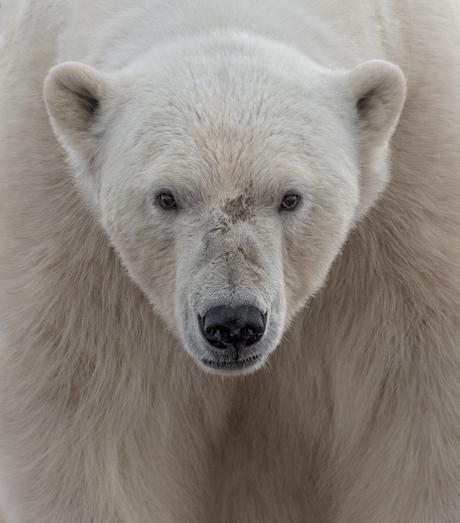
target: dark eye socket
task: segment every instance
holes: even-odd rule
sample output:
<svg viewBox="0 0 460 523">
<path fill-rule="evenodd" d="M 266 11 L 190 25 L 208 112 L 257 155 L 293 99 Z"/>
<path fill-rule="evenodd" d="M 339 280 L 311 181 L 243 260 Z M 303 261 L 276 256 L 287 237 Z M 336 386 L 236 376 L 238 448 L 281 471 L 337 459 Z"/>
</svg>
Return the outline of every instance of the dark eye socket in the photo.
<svg viewBox="0 0 460 523">
<path fill-rule="evenodd" d="M 173 195 L 171 193 L 165 192 L 161 192 L 159 193 L 158 193 L 155 199 L 157 203 L 162 209 L 167 210 L 173 210 L 177 208 L 177 204 L 175 199 Z"/>
<path fill-rule="evenodd" d="M 298 207 L 298 204 L 299 206 L 301 200 L 301 196 L 294 193 L 289 193 L 284 196 L 284 197 L 280 205 L 280 210 L 283 211 L 291 211 Z"/>
</svg>

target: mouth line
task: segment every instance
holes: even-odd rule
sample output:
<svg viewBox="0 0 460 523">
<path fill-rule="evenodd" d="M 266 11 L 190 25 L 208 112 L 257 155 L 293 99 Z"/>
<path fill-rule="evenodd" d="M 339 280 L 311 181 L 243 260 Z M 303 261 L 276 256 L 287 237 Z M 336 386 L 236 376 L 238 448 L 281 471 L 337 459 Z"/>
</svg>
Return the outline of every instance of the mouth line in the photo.
<svg viewBox="0 0 460 523">
<path fill-rule="evenodd" d="M 241 369 L 246 368 L 251 366 L 261 359 L 262 355 L 257 354 L 250 357 L 240 360 L 216 360 L 202 359 L 201 362 L 210 367 L 217 369 Z"/>
</svg>

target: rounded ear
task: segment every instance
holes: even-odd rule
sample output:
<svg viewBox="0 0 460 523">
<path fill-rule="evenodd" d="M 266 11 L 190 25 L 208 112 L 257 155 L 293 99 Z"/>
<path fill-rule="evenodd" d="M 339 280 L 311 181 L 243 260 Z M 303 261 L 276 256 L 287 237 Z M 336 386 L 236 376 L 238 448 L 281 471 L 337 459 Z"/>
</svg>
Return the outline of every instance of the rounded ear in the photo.
<svg viewBox="0 0 460 523">
<path fill-rule="evenodd" d="M 365 134 L 364 139 L 376 143 L 384 143 L 389 141 L 396 127 L 404 104 L 406 93 L 406 80 L 400 68 L 394 64 L 381 60 L 372 60 L 361 64 L 348 73 L 348 82 L 353 93 L 359 120 L 358 120 L 361 131 Z"/>
<path fill-rule="evenodd" d="M 358 217 L 364 214 L 374 203 L 386 186 L 390 178 L 390 141 L 394 133 L 402 111 L 406 95 L 406 80 L 400 68 L 392 63 L 381 60 L 372 60 L 361 64 L 345 74 L 345 81 L 351 94 L 356 116 L 354 122 L 357 129 L 358 148 L 360 157 L 360 202 L 357 211 Z"/>
<path fill-rule="evenodd" d="M 44 84 L 44 97 L 46 105 L 55 133 L 66 148 L 75 149 L 79 152 L 86 153 L 93 144 L 94 126 L 96 118 L 107 92 L 107 83 L 103 74 L 92 67 L 76 62 L 66 62 L 52 68 L 47 77 Z"/>
</svg>

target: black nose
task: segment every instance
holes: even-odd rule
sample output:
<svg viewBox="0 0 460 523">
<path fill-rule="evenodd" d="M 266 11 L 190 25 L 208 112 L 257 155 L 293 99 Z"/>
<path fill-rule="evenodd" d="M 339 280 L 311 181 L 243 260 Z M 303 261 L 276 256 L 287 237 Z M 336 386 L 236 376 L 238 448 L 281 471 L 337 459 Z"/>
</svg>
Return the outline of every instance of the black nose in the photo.
<svg viewBox="0 0 460 523">
<path fill-rule="evenodd" d="M 206 313 L 200 320 L 201 330 L 203 335 L 211 346 L 221 349 L 226 349 L 232 347 L 248 347 L 258 342 L 262 337 L 264 333 L 266 324 L 266 314 L 263 314 L 257 307 L 249 305 L 234 306 L 234 307 L 222 305 L 210 309 Z"/>
</svg>

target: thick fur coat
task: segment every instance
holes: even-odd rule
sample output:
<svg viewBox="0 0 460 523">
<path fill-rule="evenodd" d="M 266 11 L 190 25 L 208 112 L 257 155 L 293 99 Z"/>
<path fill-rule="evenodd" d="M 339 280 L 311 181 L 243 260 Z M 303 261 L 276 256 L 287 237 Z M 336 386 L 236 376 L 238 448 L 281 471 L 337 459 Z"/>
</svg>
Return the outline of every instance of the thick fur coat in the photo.
<svg viewBox="0 0 460 523">
<path fill-rule="evenodd" d="M 3 0 L 0 9 L 0 507 L 7 523 L 458 523 L 460 518 L 460 11 L 457 1 L 286 0 L 250 1 Z M 271 313 L 260 362 L 251 374 L 226 377 L 204 370 L 203 350 L 193 323 L 209 299 L 242 299 L 250 295 Z M 182 180 L 182 210 L 173 218 L 157 208 L 141 215 L 139 203 L 162 167 L 162 181 Z M 299 173 L 294 187 L 305 196 L 297 214 L 270 214 L 268 202 L 293 172 Z M 224 261 L 234 280 L 222 279 Z M 255 172 L 271 172 L 270 184 Z M 236 150 L 235 134 L 242 143 L 252 145 Z M 353 96 L 359 113 L 351 118 Z M 206 258 L 196 251 L 205 242 Z"/>
</svg>

